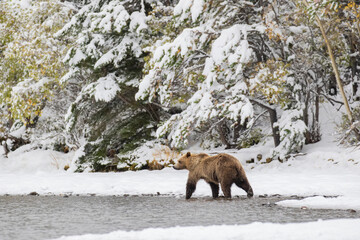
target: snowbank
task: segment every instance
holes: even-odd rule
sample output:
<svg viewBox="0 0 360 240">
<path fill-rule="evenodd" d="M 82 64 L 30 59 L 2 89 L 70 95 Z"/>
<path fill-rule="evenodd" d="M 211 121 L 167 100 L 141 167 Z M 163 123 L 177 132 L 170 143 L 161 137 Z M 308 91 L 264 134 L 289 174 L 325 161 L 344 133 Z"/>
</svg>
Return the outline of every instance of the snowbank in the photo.
<svg viewBox="0 0 360 240">
<path fill-rule="evenodd" d="M 360 210 L 360 200 L 359 195 L 353 195 L 355 196 L 350 196 L 328 197 L 320 196 L 310 197 L 300 200 L 286 200 L 278 202 L 277 204 L 281 206 L 287 207 L 291 207 L 300 208 L 304 207 L 316 209 L 341 209 L 345 210 L 350 209 L 355 209 Z"/>
<path fill-rule="evenodd" d="M 69 165 L 73 157 L 74 153 L 68 154 L 64 154 L 56 151 L 48 150 L 42 150 L 40 149 L 32 150 L 30 145 L 26 145 L 13 152 L 10 152 L 7 158 L 3 155 L 3 149 L 0 145 L 0 175 L 7 173 L 11 173 L 16 175 L 23 174 L 33 174 L 38 172 L 49 173 L 54 173 L 63 172 L 65 165 Z"/>
<path fill-rule="evenodd" d="M 218 226 L 200 227 L 202 226 L 188 227 L 158 228 L 150 228 L 139 231 L 118 231 L 103 235 L 95 234 L 90 234 L 79 236 L 62 237 L 58 240 L 92 240 L 133 239 L 131 240 L 140 239 L 155 240 L 164 239 L 168 240 L 175 239 L 217 239 L 221 240 L 225 239 L 244 240 L 249 239 L 253 240 L 258 239 L 275 239 L 279 240 L 284 239 L 306 239 L 329 240 L 334 239 L 338 240 L 343 239 L 360 239 L 360 231 L 358 231 L 360 224 L 360 219 L 340 219 L 336 220 L 320 221 L 315 222 L 283 224 L 267 223 L 253 223 L 246 225 L 222 226 Z"/>
<path fill-rule="evenodd" d="M 49 173 L 41 172 L 30 174 L 24 174 L 4 173 L 0 174 L 0 195 L 9 194 L 13 195 L 22 194 L 28 194 L 34 191 L 42 195 L 47 194 L 76 194 L 85 195 L 89 194 L 104 195 L 117 195 L 166 194 L 184 197 L 185 187 L 188 172 L 186 170 L 178 171 L 171 169 L 165 169 L 161 171 L 146 171 L 115 173 L 65 173 L 67 172 Z M 294 195 L 301 196 L 312 196 L 316 195 L 325 196 L 341 196 L 338 198 L 323 198 L 321 203 L 308 200 L 305 202 L 292 202 L 293 206 L 299 207 L 303 206 L 321 208 L 326 208 L 353 209 L 360 210 L 360 174 L 356 174 L 343 171 L 328 173 L 321 169 L 315 169 L 304 172 L 300 171 L 296 172 L 297 166 L 293 169 L 289 167 L 278 166 L 274 164 L 269 166 L 270 169 L 258 169 L 248 170 L 248 177 L 256 195 L 266 195 L 278 194 L 288 196 Z M 211 197 L 211 192 L 210 187 L 203 181 L 199 181 L 193 197 Z M 233 185 L 232 189 L 233 195 L 244 195 L 247 193 Z M 281 203 L 282 205 L 291 206 L 287 203 Z"/>
</svg>

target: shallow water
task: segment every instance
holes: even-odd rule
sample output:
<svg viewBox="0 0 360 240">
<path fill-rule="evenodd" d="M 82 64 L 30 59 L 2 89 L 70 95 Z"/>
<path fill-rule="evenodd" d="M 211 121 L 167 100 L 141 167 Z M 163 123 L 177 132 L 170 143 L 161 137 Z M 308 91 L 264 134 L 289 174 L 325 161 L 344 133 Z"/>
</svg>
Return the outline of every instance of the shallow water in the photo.
<svg viewBox="0 0 360 240">
<path fill-rule="evenodd" d="M 151 227 L 191 226 L 198 225 L 245 224 L 253 222 L 272 222 L 279 223 L 312 221 L 320 219 L 349 218 L 360 218 L 360 213 L 340 210 L 305 210 L 293 208 L 283 208 L 274 204 L 279 201 L 292 198 L 276 196 L 262 198 L 256 197 L 249 199 L 245 197 L 235 198 L 231 200 L 222 199 L 214 200 L 210 198 L 198 198 L 187 200 L 183 198 L 165 196 L 115 196 L 111 197 L 95 196 L 72 196 L 68 197 L 54 196 L 0 196 L 0 240 L 17 239 L 44 239 L 55 238 L 65 235 L 79 235 L 89 233 L 107 233 L 118 230 L 138 230 Z"/>
</svg>

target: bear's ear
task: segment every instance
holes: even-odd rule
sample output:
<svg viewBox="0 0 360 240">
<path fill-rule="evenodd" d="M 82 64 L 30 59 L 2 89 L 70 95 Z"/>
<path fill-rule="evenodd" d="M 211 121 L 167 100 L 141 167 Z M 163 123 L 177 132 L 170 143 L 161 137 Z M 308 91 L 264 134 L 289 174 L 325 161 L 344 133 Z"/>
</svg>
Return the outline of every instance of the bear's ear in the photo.
<svg viewBox="0 0 360 240">
<path fill-rule="evenodd" d="M 189 152 L 187 152 L 186 157 L 190 157 L 191 155 L 191 153 Z"/>
</svg>

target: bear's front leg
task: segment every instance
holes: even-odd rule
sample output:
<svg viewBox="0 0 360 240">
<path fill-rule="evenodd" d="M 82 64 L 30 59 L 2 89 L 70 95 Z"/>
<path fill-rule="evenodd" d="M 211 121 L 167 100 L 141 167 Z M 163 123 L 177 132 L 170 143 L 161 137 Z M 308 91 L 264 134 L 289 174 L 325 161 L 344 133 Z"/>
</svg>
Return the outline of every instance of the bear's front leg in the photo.
<svg viewBox="0 0 360 240">
<path fill-rule="evenodd" d="M 193 195 L 191 194 L 195 191 L 196 187 L 196 182 L 190 181 L 188 181 L 186 187 L 186 199 L 188 199 Z"/>
<path fill-rule="evenodd" d="M 217 198 L 219 195 L 219 185 L 211 182 L 209 182 L 212 192 L 212 194 L 213 198 Z"/>
</svg>

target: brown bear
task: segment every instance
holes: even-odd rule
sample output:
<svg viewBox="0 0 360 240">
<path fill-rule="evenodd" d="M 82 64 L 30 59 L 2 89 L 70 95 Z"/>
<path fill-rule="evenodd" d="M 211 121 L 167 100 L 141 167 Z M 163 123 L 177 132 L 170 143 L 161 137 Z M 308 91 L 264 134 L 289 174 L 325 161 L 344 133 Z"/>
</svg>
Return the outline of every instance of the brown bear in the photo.
<svg viewBox="0 0 360 240">
<path fill-rule="evenodd" d="M 247 192 L 248 197 L 253 197 L 253 190 L 249 183 L 244 170 L 240 162 L 234 157 L 228 154 L 223 153 L 213 156 L 204 153 L 196 154 L 192 154 L 189 152 L 178 159 L 178 162 L 174 165 L 174 169 L 178 170 L 185 169 L 189 170 L 188 180 L 186 187 L 186 199 L 189 199 L 194 191 L 195 191 L 197 182 L 202 179 L 209 183 L 212 190 L 212 194 L 213 198 L 217 198 L 219 194 L 219 182 L 225 198 L 231 198 L 231 187 L 233 183 Z"/>
</svg>

